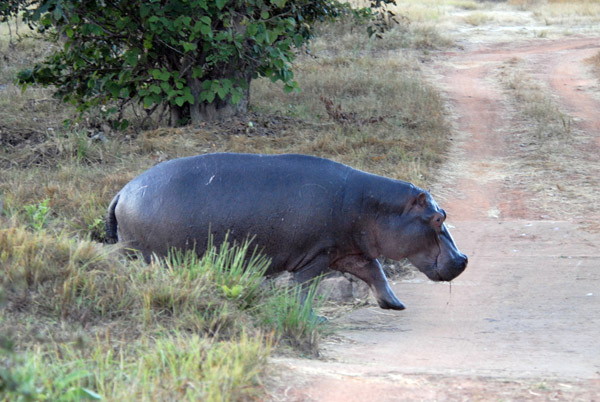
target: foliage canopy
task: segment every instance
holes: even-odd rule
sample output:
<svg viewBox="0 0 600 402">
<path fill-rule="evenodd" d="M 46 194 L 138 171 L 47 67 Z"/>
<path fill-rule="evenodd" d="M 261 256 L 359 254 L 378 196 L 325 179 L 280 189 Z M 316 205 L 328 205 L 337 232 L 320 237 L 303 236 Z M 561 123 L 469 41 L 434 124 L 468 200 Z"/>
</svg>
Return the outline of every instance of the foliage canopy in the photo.
<svg viewBox="0 0 600 402">
<path fill-rule="evenodd" d="M 249 83 L 253 78 L 264 77 L 283 82 L 285 92 L 299 89 L 292 70 L 295 51 L 311 39 L 314 22 L 333 20 L 351 12 L 364 17 L 372 16 L 370 7 L 356 12 L 335 0 L 110 0 L 10 0 L 0 14 L 16 14 L 17 4 L 24 13 L 24 19 L 42 31 L 53 32 L 64 44 L 63 48 L 32 68 L 20 72 L 18 79 L 23 86 L 30 84 L 54 85 L 59 98 L 77 105 L 80 111 L 100 105 L 112 105 L 105 109 L 108 114 L 119 112 L 118 121 L 122 118 L 123 108 L 131 102 L 141 103 L 149 115 L 160 107 L 170 113 L 170 124 L 194 123 L 227 116 L 246 111 L 249 98 Z M 381 5 L 387 1 L 372 1 L 373 5 Z"/>
</svg>

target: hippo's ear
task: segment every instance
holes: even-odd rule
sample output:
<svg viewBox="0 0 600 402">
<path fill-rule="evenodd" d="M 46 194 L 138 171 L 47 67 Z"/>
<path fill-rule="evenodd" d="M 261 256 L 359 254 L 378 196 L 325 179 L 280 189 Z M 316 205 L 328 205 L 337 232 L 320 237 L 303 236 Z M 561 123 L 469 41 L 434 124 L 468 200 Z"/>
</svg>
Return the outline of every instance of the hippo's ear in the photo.
<svg viewBox="0 0 600 402">
<path fill-rule="evenodd" d="M 427 204 L 427 196 L 425 192 L 421 192 L 418 196 L 417 195 L 413 201 L 413 206 L 419 205 L 421 207 L 425 207 Z"/>
</svg>

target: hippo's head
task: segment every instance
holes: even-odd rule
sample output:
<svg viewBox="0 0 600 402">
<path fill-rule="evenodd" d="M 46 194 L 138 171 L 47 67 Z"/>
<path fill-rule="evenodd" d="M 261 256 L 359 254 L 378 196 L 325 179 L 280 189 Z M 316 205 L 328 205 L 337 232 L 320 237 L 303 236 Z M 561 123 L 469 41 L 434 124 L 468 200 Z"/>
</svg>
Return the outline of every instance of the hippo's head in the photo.
<svg viewBox="0 0 600 402">
<path fill-rule="evenodd" d="M 428 192 L 423 191 L 409 201 L 404 207 L 402 213 L 392 215 L 382 214 L 378 220 L 378 237 L 377 242 L 383 255 L 394 260 L 406 258 L 430 279 L 436 281 L 450 281 L 463 272 L 468 262 L 467 256 L 459 251 L 445 224 L 446 214 L 444 210 L 440 208 Z"/>
</svg>

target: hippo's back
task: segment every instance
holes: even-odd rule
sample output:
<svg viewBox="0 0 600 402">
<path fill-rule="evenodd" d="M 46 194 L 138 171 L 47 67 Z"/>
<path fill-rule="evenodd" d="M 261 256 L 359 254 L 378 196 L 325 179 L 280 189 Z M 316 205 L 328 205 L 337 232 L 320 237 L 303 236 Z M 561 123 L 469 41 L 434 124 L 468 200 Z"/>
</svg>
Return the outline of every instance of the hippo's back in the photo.
<svg viewBox="0 0 600 402">
<path fill-rule="evenodd" d="M 202 155 L 172 160 L 155 166 L 134 179 L 121 190 L 115 210 L 119 240 L 128 242 L 147 256 L 152 253 L 164 256 L 170 247 L 187 248 L 195 247 L 201 252 L 207 243 L 209 231 L 213 234 L 216 245 L 223 240 L 225 233 L 230 232 L 230 236 L 239 241 L 254 235 L 256 244 L 273 258 L 273 265 L 286 265 L 286 270 L 297 263 L 313 242 L 326 248 L 338 229 L 337 212 L 341 210 L 348 176 L 355 170 L 344 165 L 325 159 L 301 155 L 259 155 L 224 153 Z"/>
</svg>

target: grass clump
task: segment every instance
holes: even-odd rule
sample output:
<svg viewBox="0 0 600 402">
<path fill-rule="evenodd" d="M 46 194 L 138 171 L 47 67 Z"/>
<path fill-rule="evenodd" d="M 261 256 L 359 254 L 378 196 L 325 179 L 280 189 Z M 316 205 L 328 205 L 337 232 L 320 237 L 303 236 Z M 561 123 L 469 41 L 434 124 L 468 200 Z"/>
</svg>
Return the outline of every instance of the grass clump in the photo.
<svg viewBox="0 0 600 402">
<path fill-rule="evenodd" d="M 502 68 L 499 76 L 503 84 L 510 94 L 519 105 L 519 109 L 523 115 L 530 121 L 536 122 L 533 129 L 534 136 L 539 140 L 543 141 L 550 138 L 570 135 L 571 131 L 571 118 L 562 112 L 547 93 L 519 67 L 519 60 L 513 59 L 507 62 Z"/>
<path fill-rule="evenodd" d="M 44 230 L 32 232 L 21 226 L 0 229 L 0 260 L 2 264 L 2 276 L 0 283 L 7 299 L 7 312 L 23 312 L 34 315 L 51 316 L 58 318 L 71 317 L 81 320 L 85 323 L 88 319 L 108 317 L 120 314 L 135 303 L 127 285 L 129 275 L 124 269 L 117 255 L 97 243 L 89 241 L 77 241 L 63 234 L 55 235 L 48 233 Z"/>
<path fill-rule="evenodd" d="M 269 261 L 256 254 L 249 253 L 249 244 L 210 246 L 201 259 L 194 253 L 173 253 L 169 258 L 148 264 L 140 260 L 126 260 L 115 246 L 103 246 L 92 241 L 77 241 L 64 234 L 50 235 L 45 229 L 33 231 L 23 226 L 0 229 L 0 261 L 2 268 L 0 291 L 4 305 L 0 317 L 5 344 L 20 340 L 3 350 L 2 358 L 6 369 L 0 372 L 0 395 L 7 399 L 28 398 L 32 400 L 75 400 L 97 396 L 110 400 L 135 396 L 135 400 L 163 400 L 184 398 L 215 401 L 242 399 L 260 394 L 260 377 L 273 344 L 279 341 L 314 354 L 320 326 L 310 315 L 312 298 L 303 305 L 298 297 L 285 299 L 283 291 L 263 286 L 263 276 Z M 273 306 L 286 305 L 285 314 Z"/>
<path fill-rule="evenodd" d="M 488 22 L 493 18 L 488 15 L 488 14 L 481 12 L 473 12 L 475 13 L 471 13 L 464 17 L 465 22 L 470 25 L 475 26 L 479 26 L 484 24 Z"/>
<path fill-rule="evenodd" d="M 214 401 L 243 400 L 260 397 L 258 378 L 265 366 L 270 347 L 267 343 L 243 333 L 235 342 L 214 342 L 195 335 L 181 335 L 160 340 L 154 347 L 153 353 L 144 354 L 134 371 L 138 373 L 139 385 L 134 394 L 141 400 L 155 400 L 184 399 Z"/>
<path fill-rule="evenodd" d="M 313 355 L 317 352 L 319 336 L 322 329 L 322 318 L 314 313 L 313 308 L 318 308 L 322 300 L 317 298 L 317 290 L 321 281 L 318 279 L 307 285 L 304 292 L 300 287 L 271 287 L 274 296 L 260 306 L 259 319 L 262 324 L 274 329 L 276 333 L 281 334 L 285 343 L 309 355 Z"/>
<path fill-rule="evenodd" d="M 600 51 L 593 56 L 585 60 L 591 67 L 592 71 L 593 71 L 594 75 L 600 78 Z"/>
<path fill-rule="evenodd" d="M 480 8 L 482 4 L 475 1 L 469 0 L 449 0 L 448 4 L 460 9 L 467 10 L 476 10 Z"/>
</svg>

